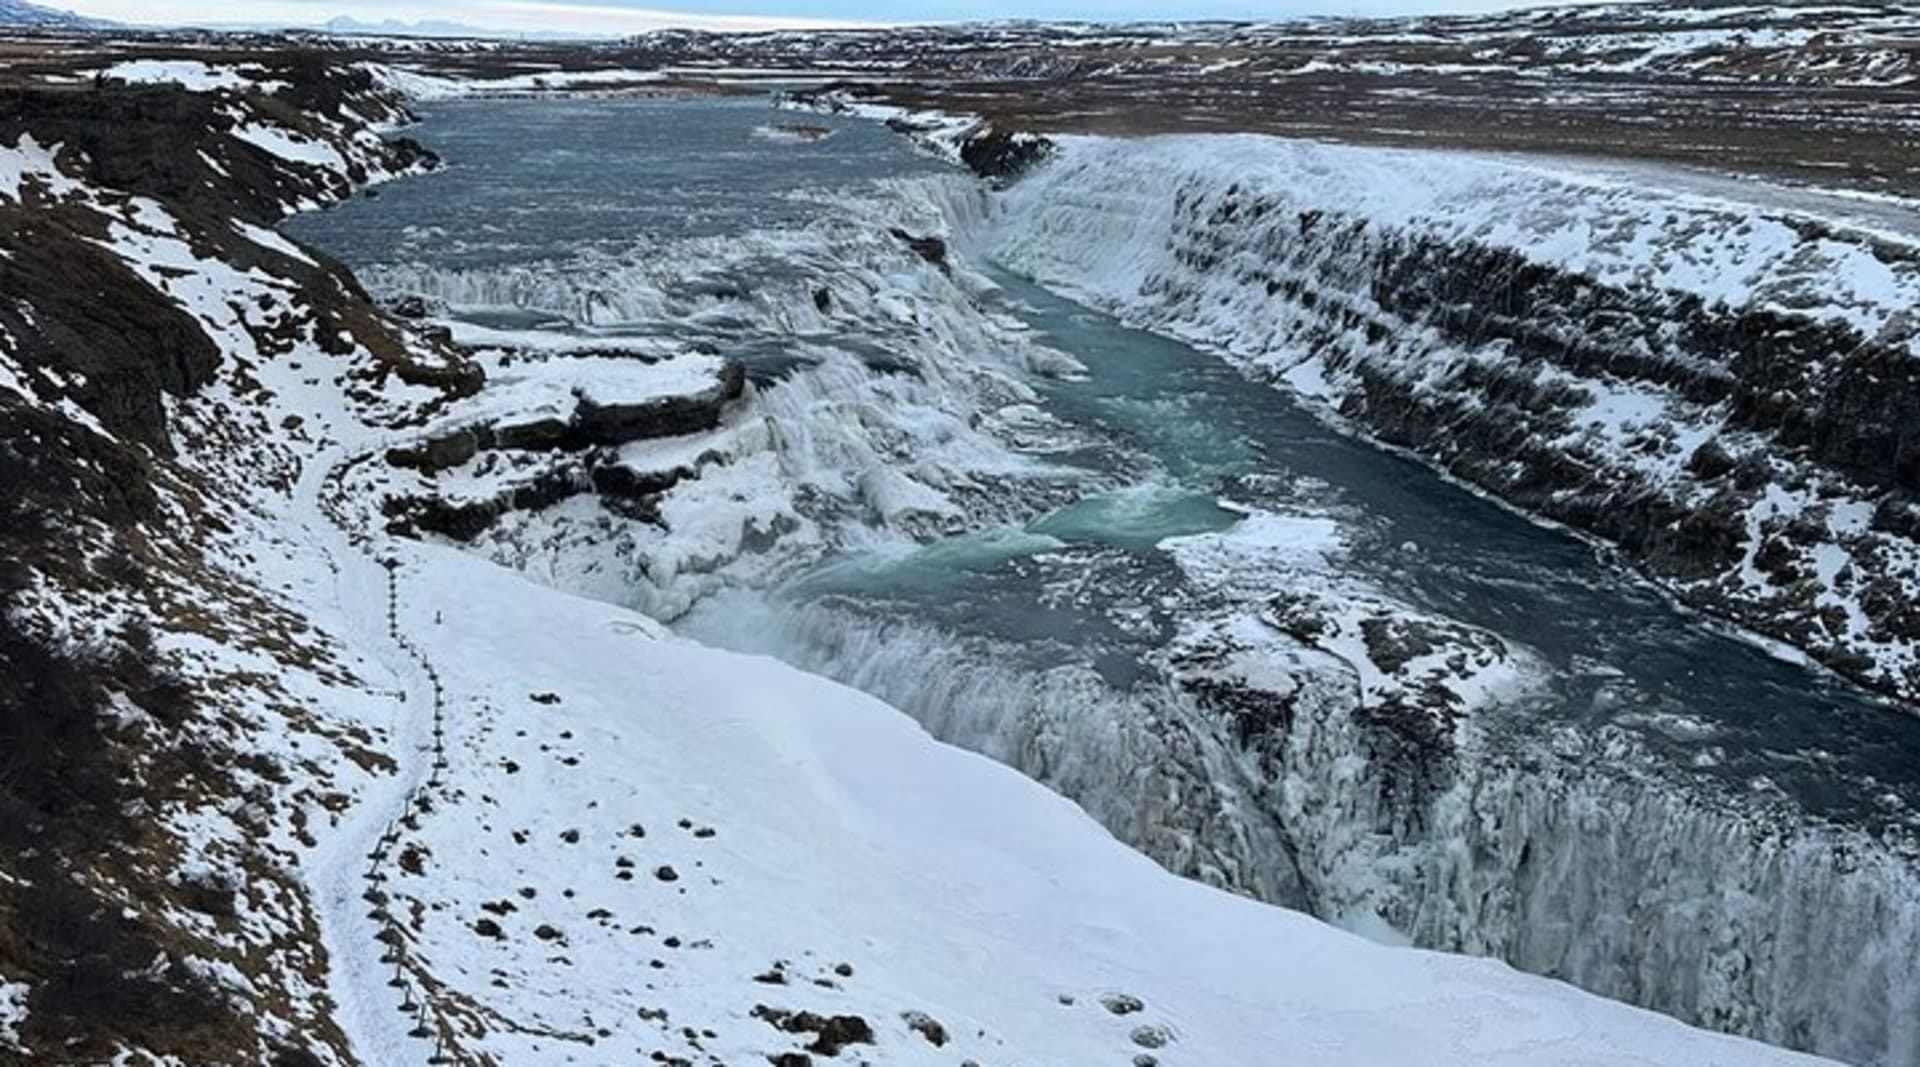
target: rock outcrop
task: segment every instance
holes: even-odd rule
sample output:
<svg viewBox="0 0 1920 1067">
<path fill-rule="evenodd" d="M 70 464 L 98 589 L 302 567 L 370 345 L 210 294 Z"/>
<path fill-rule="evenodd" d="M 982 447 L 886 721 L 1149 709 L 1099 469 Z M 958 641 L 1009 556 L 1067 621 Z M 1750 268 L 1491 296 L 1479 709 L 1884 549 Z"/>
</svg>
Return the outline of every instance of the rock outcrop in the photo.
<svg viewBox="0 0 1920 1067">
<path fill-rule="evenodd" d="M 558 355 L 526 353 L 508 356 L 521 378 L 496 396 L 482 392 L 475 400 L 485 415 L 450 414 L 450 426 L 388 450 L 387 464 L 422 476 L 414 488 L 389 496 L 385 508 L 391 531 L 404 534 L 427 531 L 459 541 L 471 541 L 509 511 L 536 512 L 580 493 L 597 493 L 621 513 L 649 520 L 652 500 L 673 487 L 699 464 L 697 449 L 686 461 L 644 466 L 626 462 L 621 446 L 664 439 L 691 438 L 719 427 L 729 404 L 741 397 L 746 387 L 744 367 L 736 360 L 695 353 L 663 361 L 644 359 L 630 353 L 583 350 Z M 466 471 L 458 497 L 441 492 L 434 476 L 457 470 Z"/>
<path fill-rule="evenodd" d="M 347 677 L 258 578 L 247 525 L 265 497 L 299 477 L 288 441 L 312 442 L 302 418 L 276 414 L 267 380 L 328 377 L 374 404 L 385 377 L 472 382 L 458 356 L 383 322 L 341 267 L 266 228 L 292 210 L 338 200 L 359 183 L 412 170 L 427 159 L 417 146 L 380 140 L 370 125 L 405 115 L 363 75 L 322 62 L 246 66 L 273 86 L 195 92 L 180 86 L 0 78 L 0 542 L 0 982 L 0 1060 L 83 1062 L 124 1059 L 225 1064 L 341 1062 L 351 1054 L 324 991 L 328 960 L 300 872 L 320 797 L 380 761 L 351 738 L 316 729 L 294 694 Z M 259 733 L 310 739 L 299 775 L 242 738 Z M 272 680 L 231 669 L 242 648 L 279 655 Z"/>
</svg>

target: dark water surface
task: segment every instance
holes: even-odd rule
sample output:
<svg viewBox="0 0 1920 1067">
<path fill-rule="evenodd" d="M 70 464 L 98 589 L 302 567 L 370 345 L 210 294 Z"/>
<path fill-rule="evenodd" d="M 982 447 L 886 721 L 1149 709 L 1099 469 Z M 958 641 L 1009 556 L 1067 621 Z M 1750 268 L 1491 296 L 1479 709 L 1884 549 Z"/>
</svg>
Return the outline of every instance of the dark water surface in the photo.
<svg viewBox="0 0 1920 1067">
<path fill-rule="evenodd" d="M 1279 507 L 1302 483 L 1349 528 L 1353 562 L 1384 589 L 1416 606 L 1481 626 L 1537 653 L 1555 669 L 1550 698 L 1511 713 L 1542 723 L 1618 724 L 1640 736 L 1674 773 L 1741 790 L 1773 785 L 1811 812 L 1850 825 L 1908 831 L 1920 806 L 1920 719 L 1702 624 L 1568 534 L 1533 524 L 1442 479 L 1420 464 L 1336 432 L 1276 390 L 1249 382 L 1220 360 L 1067 301 L 983 264 L 1004 287 L 1004 306 L 1090 369 L 1085 381 L 1037 381 L 1052 415 L 1123 442 L 1152 476 L 1146 489 L 1085 498 L 1018 531 L 994 531 L 928 547 L 905 561 L 837 560 L 791 585 L 789 597 L 847 596 L 951 630 L 1044 644 L 1046 656 L 1081 656 L 1121 683 L 1114 666 L 1156 639 L 1115 629 L 1104 597 L 1174 580 L 1159 539 L 1222 528 L 1237 520 L 1216 499 Z M 816 144 L 774 144 L 762 128 L 792 120 L 754 101 L 544 101 L 440 104 L 413 134 L 447 159 L 439 176 L 389 185 L 380 196 L 292 222 L 289 229 L 358 267 L 408 261 L 446 268 L 513 266 L 650 243 L 806 224 L 823 209 L 806 194 L 938 171 L 878 123 L 807 116 L 835 133 Z M 1075 566 L 1108 567 L 1118 577 L 1085 600 L 1039 602 L 1035 589 L 1057 579 L 1033 541 Z"/>
</svg>

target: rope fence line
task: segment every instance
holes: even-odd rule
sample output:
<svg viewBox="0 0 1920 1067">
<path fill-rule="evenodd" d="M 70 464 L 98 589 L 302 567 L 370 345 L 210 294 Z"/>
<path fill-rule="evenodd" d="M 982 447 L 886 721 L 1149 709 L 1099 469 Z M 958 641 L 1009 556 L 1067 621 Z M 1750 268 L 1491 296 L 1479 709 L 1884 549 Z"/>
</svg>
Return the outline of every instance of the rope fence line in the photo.
<svg viewBox="0 0 1920 1067">
<path fill-rule="evenodd" d="M 425 982 L 420 979 L 424 968 L 410 948 L 406 930 L 389 906 L 391 902 L 386 886 L 395 854 L 407 832 L 417 832 L 421 815 L 431 810 L 431 795 L 442 788 L 449 763 L 446 752 L 446 707 L 444 683 L 434 663 L 401 627 L 399 616 L 399 560 L 389 557 L 379 561 L 386 571 L 388 635 L 432 684 L 432 760 L 426 777 L 408 790 L 401 806 L 402 814 L 388 824 L 370 857 L 365 898 L 373 906 L 368 916 L 381 925 L 377 938 L 388 946 L 381 962 L 393 962 L 396 972 L 389 984 L 401 990 L 400 1010 L 413 1016 L 414 1025 L 408 1036 L 435 1043 L 430 1065 L 464 1063 L 449 1035 L 453 1030 L 444 1014 L 436 1006 Z"/>
<path fill-rule="evenodd" d="M 395 968 L 388 985 L 400 991 L 399 1010 L 411 1016 L 413 1024 L 407 1036 L 434 1043 L 428 1063 L 432 1065 L 467 1065 L 470 1061 L 453 1039 L 454 1027 L 445 1011 L 435 1004 L 424 961 L 412 950 L 409 933 L 394 910 L 388 887 L 397 851 L 407 833 L 419 831 L 421 815 L 432 810 L 431 795 L 443 788 L 450 763 L 446 751 L 447 714 L 444 682 L 432 661 L 401 627 L 399 615 L 399 559 L 374 553 L 371 538 L 347 522 L 341 475 L 368 456 L 359 456 L 334 467 L 323 481 L 320 505 L 329 520 L 342 530 L 353 547 L 385 570 L 387 593 L 387 634 L 431 683 L 432 760 L 425 778 L 407 789 L 398 815 L 387 822 L 367 858 L 368 865 L 361 878 L 368 884 L 361 898 L 371 906 L 366 916 L 378 925 L 373 938 L 384 946 L 379 961 Z"/>
</svg>

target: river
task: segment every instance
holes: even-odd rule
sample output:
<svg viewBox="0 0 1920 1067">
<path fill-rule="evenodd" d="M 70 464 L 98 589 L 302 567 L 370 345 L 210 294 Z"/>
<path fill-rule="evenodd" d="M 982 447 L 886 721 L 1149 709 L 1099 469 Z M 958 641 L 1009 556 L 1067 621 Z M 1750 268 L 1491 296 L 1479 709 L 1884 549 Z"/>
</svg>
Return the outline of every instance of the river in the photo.
<svg viewBox="0 0 1920 1067">
<path fill-rule="evenodd" d="M 756 413 L 776 426 L 805 532 L 770 563 L 702 566 L 698 580 L 633 595 L 691 637 L 782 657 L 877 693 L 949 739 L 1016 765 L 1079 801 L 1118 834 L 1179 871 L 1295 905 L 1384 937 L 1489 954 L 1698 1021 L 1863 1062 L 1920 1063 L 1920 1039 L 1895 1021 L 1912 995 L 1913 914 L 1872 925 L 1835 909 L 1912 905 L 1912 842 L 1920 810 L 1920 719 L 1680 610 L 1592 545 L 1479 498 L 1416 461 L 1371 445 L 1213 356 L 1120 323 L 1027 282 L 994 262 L 994 229 L 965 180 L 872 122 L 805 116 L 832 135 L 806 138 L 758 101 L 586 100 L 440 103 L 412 133 L 449 160 L 446 170 L 289 225 L 356 268 L 377 294 L 426 293 L 449 322 L 580 337 L 666 336 L 736 355 L 754 375 Z M 1512 678 L 1474 709 L 1472 759 L 1436 784 L 1421 826 L 1333 825 L 1363 809 L 1315 769 L 1308 741 L 1282 736 L 1254 759 L 1246 736 L 1193 702 L 1171 669 L 1199 620 L 1250 617 L 1302 584 L 1315 595 L 1497 636 L 1509 652 Z M 953 282 L 887 244 L 890 223 L 947 230 Z M 1255 573 L 1274 546 L 1252 528 L 1310 531 L 1307 559 Z M 1132 760 L 1166 764 L 1144 778 Z"/>
</svg>

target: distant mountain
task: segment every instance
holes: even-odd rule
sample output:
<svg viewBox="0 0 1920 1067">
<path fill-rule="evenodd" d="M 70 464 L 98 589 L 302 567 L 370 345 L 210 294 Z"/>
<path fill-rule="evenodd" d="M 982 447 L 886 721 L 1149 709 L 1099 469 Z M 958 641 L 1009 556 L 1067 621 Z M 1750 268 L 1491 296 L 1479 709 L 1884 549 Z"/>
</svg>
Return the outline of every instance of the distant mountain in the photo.
<svg viewBox="0 0 1920 1067">
<path fill-rule="evenodd" d="M 72 13 L 18 0 L 0 0 L 0 26 L 19 26 L 64 29 L 97 29 L 110 27 L 111 23 L 76 15 Z"/>
<path fill-rule="evenodd" d="M 359 36 L 388 36 L 487 39 L 563 39 L 580 36 L 548 32 L 520 32 L 486 28 L 444 20 L 404 21 L 390 18 L 373 23 L 342 15 L 327 21 L 320 28 L 329 33 Z"/>
</svg>

